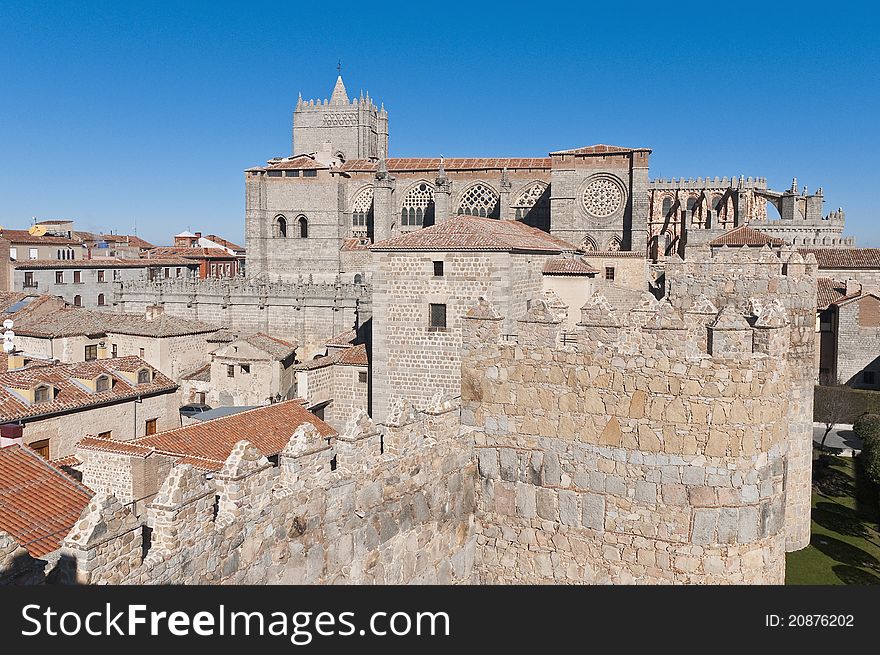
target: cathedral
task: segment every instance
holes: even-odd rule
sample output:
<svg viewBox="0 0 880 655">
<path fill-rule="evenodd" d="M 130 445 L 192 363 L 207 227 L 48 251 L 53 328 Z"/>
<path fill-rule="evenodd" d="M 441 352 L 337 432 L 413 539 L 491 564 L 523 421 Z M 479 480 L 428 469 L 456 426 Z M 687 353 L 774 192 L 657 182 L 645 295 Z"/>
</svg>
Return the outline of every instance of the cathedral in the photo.
<svg viewBox="0 0 880 655">
<path fill-rule="evenodd" d="M 550 152 L 547 157 L 427 158 L 389 158 L 389 115 L 383 104 L 379 106 L 367 95 L 351 99 L 340 75 L 328 100 L 298 100 L 293 115 L 291 156 L 270 159 L 265 166 L 246 169 L 246 239 L 249 277 L 272 282 L 296 280 L 366 282 L 369 275 L 370 245 L 462 214 L 527 223 L 588 251 L 636 251 L 657 262 L 671 255 L 686 257 L 687 246 L 703 244 L 735 227 L 750 224 L 764 232 L 800 246 L 852 246 L 852 239 L 842 236 L 845 218 L 842 209 L 825 214 L 823 190 L 799 190 L 796 178 L 786 191 L 769 190 L 765 178 L 739 176 L 650 180 L 649 175 L 650 148 L 595 145 Z M 768 203 L 774 207 L 779 217 L 768 218 Z"/>
</svg>

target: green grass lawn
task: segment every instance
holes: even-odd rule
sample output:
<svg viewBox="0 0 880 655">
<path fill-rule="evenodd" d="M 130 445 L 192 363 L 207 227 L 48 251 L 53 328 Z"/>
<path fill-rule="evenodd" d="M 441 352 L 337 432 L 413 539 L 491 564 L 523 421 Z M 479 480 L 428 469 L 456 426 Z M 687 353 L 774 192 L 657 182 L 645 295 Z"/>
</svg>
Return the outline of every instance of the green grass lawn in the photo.
<svg viewBox="0 0 880 655">
<path fill-rule="evenodd" d="M 878 529 L 879 514 L 876 489 L 857 475 L 855 460 L 851 458 L 833 457 L 831 466 L 822 475 L 818 470 L 814 471 L 812 503 L 812 531 L 811 544 L 804 549 L 786 555 L 786 584 L 880 584 L 880 533 Z"/>
</svg>

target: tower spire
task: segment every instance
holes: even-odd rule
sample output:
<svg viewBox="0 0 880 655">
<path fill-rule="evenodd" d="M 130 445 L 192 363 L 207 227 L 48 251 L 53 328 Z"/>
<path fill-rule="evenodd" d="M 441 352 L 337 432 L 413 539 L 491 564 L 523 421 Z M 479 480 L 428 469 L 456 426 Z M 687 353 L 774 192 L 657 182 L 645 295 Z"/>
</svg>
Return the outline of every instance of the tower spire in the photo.
<svg viewBox="0 0 880 655">
<path fill-rule="evenodd" d="M 331 95 L 330 102 L 331 105 L 336 104 L 348 104 L 349 100 L 346 89 L 341 76 L 341 62 L 337 64 L 338 76 L 333 90 Z"/>
</svg>

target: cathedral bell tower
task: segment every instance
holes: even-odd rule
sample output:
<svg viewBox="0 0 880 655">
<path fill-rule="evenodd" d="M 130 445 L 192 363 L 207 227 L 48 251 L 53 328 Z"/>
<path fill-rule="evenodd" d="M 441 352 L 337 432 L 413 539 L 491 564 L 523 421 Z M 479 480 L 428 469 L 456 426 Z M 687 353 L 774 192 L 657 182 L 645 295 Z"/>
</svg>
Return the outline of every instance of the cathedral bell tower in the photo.
<svg viewBox="0 0 880 655">
<path fill-rule="evenodd" d="M 377 107 L 368 94 L 350 100 L 340 73 L 329 99 L 303 100 L 300 94 L 293 116 L 292 143 L 292 155 L 315 154 L 318 161 L 327 165 L 336 165 L 347 160 L 360 159 L 380 159 L 388 156 L 388 114 L 383 106 Z"/>
</svg>

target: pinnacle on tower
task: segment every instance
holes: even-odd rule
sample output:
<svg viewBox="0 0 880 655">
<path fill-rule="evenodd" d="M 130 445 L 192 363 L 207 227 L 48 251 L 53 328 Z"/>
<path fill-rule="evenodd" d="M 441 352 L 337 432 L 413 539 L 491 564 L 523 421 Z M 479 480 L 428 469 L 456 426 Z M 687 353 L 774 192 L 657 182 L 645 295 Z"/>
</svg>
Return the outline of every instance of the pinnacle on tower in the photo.
<svg viewBox="0 0 880 655">
<path fill-rule="evenodd" d="M 795 193 L 797 193 L 798 189 L 798 185 L 797 178 L 795 177 L 792 182 L 791 189 L 790 187 L 790 192 Z"/>
<path fill-rule="evenodd" d="M 340 73 L 338 77 L 331 96 L 329 104 L 333 105 L 340 104 L 349 104 L 349 99 Z"/>
</svg>

